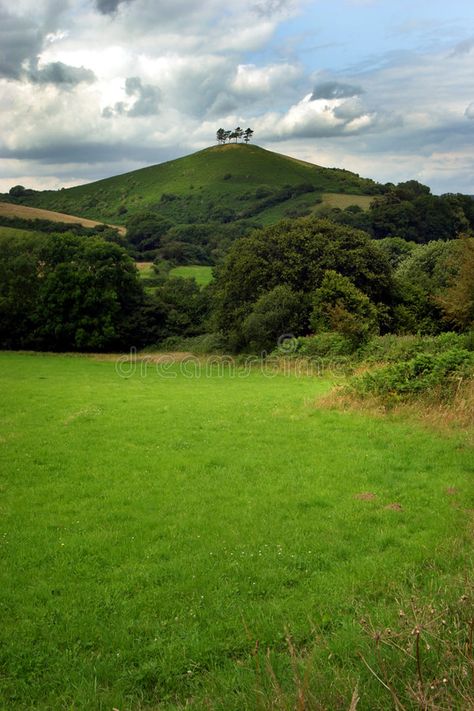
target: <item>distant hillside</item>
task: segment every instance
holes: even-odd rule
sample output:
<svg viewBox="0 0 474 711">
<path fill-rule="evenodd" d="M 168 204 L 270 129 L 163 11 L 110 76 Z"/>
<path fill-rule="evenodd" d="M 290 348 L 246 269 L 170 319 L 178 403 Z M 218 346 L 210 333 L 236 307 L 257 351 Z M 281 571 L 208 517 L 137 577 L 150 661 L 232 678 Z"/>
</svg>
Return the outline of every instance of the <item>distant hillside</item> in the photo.
<svg viewBox="0 0 474 711">
<path fill-rule="evenodd" d="M 56 212 L 48 210 L 31 207 L 21 204 L 17 204 L 0 202 L 0 217 L 14 218 L 17 217 L 26 220 L 47 220 L 53 222 L 58 222 L 72 224 L 79 224 L 91 228 L 103 223 L 73 215 Z M 124 227 L 118 227 L 119 233 L 124 234 Z"/>
<path fill-rule="evenodd" d="M 85 185 L 57 191 L 34 192 L 21 198 L 21 204 L 77 215 L 94 220 L 123 224 L 129 215 L 149 210 L 155 211 L 177 223 L 230 222 L 243 219 L 250 219 L 265 224 L 271 223 L 286 215 L 308 214 L 323 202 L 336 206 L 346 207 L 356 203 L 366 210 L 372 196 L 380 193 L 383 188 L 372 180 L 364 179 L 348 171 L 332 168 L 325 168 L 269 151 L 254 145 L 228 144 L 209 148 L 185 157 Z"/>
</svg>

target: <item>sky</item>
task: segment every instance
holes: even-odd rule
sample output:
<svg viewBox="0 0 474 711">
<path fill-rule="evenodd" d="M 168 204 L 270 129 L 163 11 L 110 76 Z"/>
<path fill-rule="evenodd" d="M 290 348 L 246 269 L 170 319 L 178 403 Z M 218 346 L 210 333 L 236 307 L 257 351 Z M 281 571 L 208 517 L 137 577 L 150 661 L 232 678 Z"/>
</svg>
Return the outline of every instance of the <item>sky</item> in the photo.
<svg viewBox="0 0 474 711">
<path fill-rule="evenodd" d="M 467 0 L 241 0 L 225 4 L 220 0 L 15 0 L 0 0 L 0 192 L 18 184 L 35 189 L 55 189 L 86 183 L 185 155 L 213 144 L 217 128 L 251 127 L 254 131 L 254 144 L 324 166 L 344 168 L 385 183 L 414 179 L 430 186 L 434 193 L 459 192 L 474 194 L 474 2 Z"/>
</svg>

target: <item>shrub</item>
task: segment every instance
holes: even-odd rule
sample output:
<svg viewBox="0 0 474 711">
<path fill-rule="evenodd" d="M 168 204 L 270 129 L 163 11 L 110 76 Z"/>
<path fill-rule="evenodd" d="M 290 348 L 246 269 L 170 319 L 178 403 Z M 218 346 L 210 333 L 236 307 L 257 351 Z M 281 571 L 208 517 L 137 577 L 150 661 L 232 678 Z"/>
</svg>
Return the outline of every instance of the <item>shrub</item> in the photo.
<svg viewBox="0 0 474 711">
<path fill-rule="evenodd" d="M 296 340 L 296 347 L 295 352 L 299 355 L 313 357 L 334 357 L 350 355 L 354 351 L 352 341 L 343 334 L 335 332 L 322 332 L 311 336 L 301 337 Z"/>
<path fill-rule="evenodd" d="M 455 333 L 448 332 L 435 336 L 424 336 L 414 335 L 400 336 L 389 334 L 373 338 L 357 352 L 362 360 L 370 362 L 397 362 L 410 359 L 421 353 L 430 354 L 435 354 L 456 348 L 474 350 L 474 343 L 470 342 L 469 334 L 462 335 Z"/>
<path fill-rule="evenodd" d="M 411 359 L 389 365 L 377 370 L 370 371 L 351 380 L 349 388 L 358 395 L 379 397 L 386 402 L 403 399 L 415 395 L 434 393 L 441 401 L 449 397 L 454 393 L 461 379 L 473 377 L 474 373 L 474 353 L 461 348 L 453 348 L 437 354 L 420 353 Z"/>
</svg>

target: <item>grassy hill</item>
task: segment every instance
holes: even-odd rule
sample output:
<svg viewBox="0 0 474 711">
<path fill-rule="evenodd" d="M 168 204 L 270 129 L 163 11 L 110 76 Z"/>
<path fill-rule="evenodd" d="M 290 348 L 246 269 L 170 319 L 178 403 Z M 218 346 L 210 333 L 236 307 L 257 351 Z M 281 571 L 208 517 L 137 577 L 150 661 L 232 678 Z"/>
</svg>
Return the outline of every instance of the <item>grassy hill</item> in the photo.
<svg viewBox="0 0 474 711">
<path fill-rule="evenodd" d="M 36 192 L 21 199 L 24 205 L 77 215 L 94 220 L 123 224 L 129 215 L 153 209 L 176 223 L 223 222 L 248 218 L 267 225 L 287 215 L 313 211 L 322 202 L 336 204 L 341 198 L 345 206 L 355 203 L 367 209 L 371 195 L 377 194 L 379 186 L 372 181 L 345 170 L 322 167 L 262 149 L 256 145 L 228 144 L 208 148 L 185 157 L 81 186 L 55 191 Z"/>
</svg>

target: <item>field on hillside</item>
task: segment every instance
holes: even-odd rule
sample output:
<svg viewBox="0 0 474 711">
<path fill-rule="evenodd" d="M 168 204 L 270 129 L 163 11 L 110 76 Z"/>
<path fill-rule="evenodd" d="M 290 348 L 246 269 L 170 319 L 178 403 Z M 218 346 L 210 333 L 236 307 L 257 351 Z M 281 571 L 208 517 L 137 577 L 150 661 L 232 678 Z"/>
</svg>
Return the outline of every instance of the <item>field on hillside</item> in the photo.
<svg viewBox="0 0 474 711">
<path fill-rule="evenodd" d="M 269 704 L 294 689 L 292 661 L 309 665 L 307 685 L 319 699 L 318 709 L 347 709 L 356 684 L 361 698 L 359 710 L 390 709 L 391 697 L 359 657 L 381 674 L 378 653 L 369 633 L 372 624 L 396 630 L 407 621 L 408 643 L 412 645 L 413 614 L 422 616 L 418 600 L 442 610 L 444 601 L 454 606 L 465 592 L 469 534 L 468 515 L 472 453 L 461 439 L 439 437 L 408 422 L 320 410 L 316 400 L 331 387 L 330 379 L 260 370 L 223 369 L 200 361 L 117 363 L 111 358 L 0 353 L 2 402 L 0 452 L 2 472 L 0 522 L 0 707 L 5 709 L 144 710 L 201 709 L 242 711 L 304 707 Z M 386 644 L 382 652 L 393 674 L 399 658 L 404 678 L 416 685 L 416 658 Z M 423 673 L 429 685 L 439 642 L 422 632 Z M 446 708 L 462 708 L 449 700 L 456 686 L 464 683 L 461 671 L 438 684 Z M 453 625 L 450 640 L 465 633 Z"/>
<path fill-rule="evenodd" d="M 9 217 L 17 217 L 28 220 L 33 220 L 37 219 L 74 224 L 80 224 L 86 227 L 94 227 L 103 223 L 93 220 L 87 219 L 73 215 L 17 204 L 0 202 L 0 216 Z M 116 226 L 121 234 L 125 234 L 124 228 Z"/>
<path fill-rule="evenodd" d="M 123 224 L 129 215 L 152 209 L 177 223 L 192 223 L 220 221 L 224 212 L 246 216 L 249 209 L 259 208 L 251 216 L 265 224 L 284 215 L 286 210 L 299 206 L 305 196 L 311 204 L 320 193 L 349 193 L 360 195 L 371 193 L 376 183 L 345 170 L 317 166 L 266 150 L 254 145 L 228 144 L 221 146 L 214 146 L 191 155 L 92 183 L 63 190 L 38 192 L 25 198 L 27 204 L 59 211 L 82 215 L 89 218 Z M 263 203 L 285 186 L 313 186 L 314 192 L 290 197 L 276 206 Z"/>
<path fill-rule="evenodd" d="M 175 276 L 185 278 L 192 278 L 201 286 L 206 286 L 213 280 L 212 271 L 212 267 L 195 265 L 190 265 L 188 266 L 181 266 L 173 268 L 170 272 L 170 276 Z"/>
</svg>

